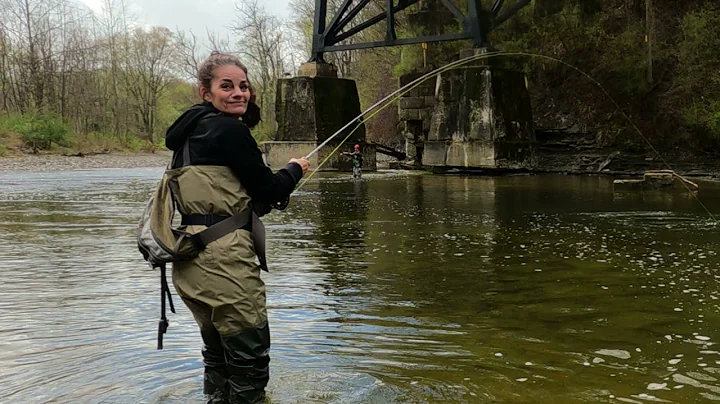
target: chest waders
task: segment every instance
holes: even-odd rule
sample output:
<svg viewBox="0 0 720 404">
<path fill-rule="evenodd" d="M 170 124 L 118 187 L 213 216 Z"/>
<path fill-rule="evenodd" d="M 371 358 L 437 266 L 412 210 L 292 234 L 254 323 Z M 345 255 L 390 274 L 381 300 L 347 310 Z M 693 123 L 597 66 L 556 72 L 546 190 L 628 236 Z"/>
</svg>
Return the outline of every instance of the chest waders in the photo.
<svg viewBox="0 0 720 404">
<path fill-rule="evenodd" d="M 173 197 L 179 193 L 178 178 L 190 170 L 190 162 L 188 137 L 183 147 L 183 165 L 179 168 L 166 170 L 152 197 L 147 203 L 137 229 L 137 241 L 138 247 L 144 258 L 153 269 L 159 269 L 161 282 L 161 316 L 158 327 L 157 349 L 163 349 L 163 336 L 167 331 L 169 324 L 166 312 L 166 301 L 172 313 L 175 313 L 171 292 L 168 285 L 166 275 L 168 263 L 194 259 L 209 244 L 239 229 L 251 230 L 253 246 L 257 252 L 261 268 L 267 271 L 265 252 L 265 228 L 249 202 L 240 212 L 229 215 L 207 215 L 197 214 L 183 215 L 180 228 L 173 227 L 176 202 Z M 186 231 L 189 225 L 206 226 L 203 230 L 194 233 Z M 211 167 L 209 171 L 219 168 Z"/>
<path fill-rule="evenodd" d="M 265 228 L 254 209 L 250 196 L 229 167 L 191 165 L 187 141 L 182 151 L 183 157 L 182 166 L 166 172 L 175 204 L 182 215 L 182 226 L 189 235 L 188 239 L 199 252 L 195 258 L 173 262 L 172 280 L 178 294 L 191 312 L 200 329 L 203 344 L 202 355 L 205 368 L 203 392 L 231 403 L 254 403 L 264 398 L 264 389 L 269 379 L 269 362 L 270 334 L 267 319 L 265 285 L 260 276 L 262 270 L 268 271 L 265 253 Z"/>
</svg>

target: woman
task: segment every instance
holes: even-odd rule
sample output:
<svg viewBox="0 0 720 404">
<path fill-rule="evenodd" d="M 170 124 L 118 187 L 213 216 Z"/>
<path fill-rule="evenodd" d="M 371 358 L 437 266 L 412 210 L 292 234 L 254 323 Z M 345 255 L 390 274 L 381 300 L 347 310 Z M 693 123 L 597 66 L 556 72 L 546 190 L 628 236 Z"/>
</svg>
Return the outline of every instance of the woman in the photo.
<svg viewBox="0 0 720 404">
<path fill-rule="evenodd" d="M 198 69 L 198 79 L 203 103 L 190 107 L 167 131 L 166 146 L 173 151 L 173 196 L 189 233 L 196 233 L 231 216 L 260 207 L 286 201 L 310 165 L 306 159 L 291 159 L 287 166 L 274 174 L 264 163 L 261 153 L 248 128 L 259 123 L 259 108 L 254 104 L 246 67 L 232 55 L 214 52 Z M 251 233 L 256 223 L 250 222 L 208 244 L 196 259 L 174 263 L 172 279 L 176 290 L 192 313 L 199 326 L 204 345 L 202 352 L 205 367 L 204 393 L 211 396 L 211 402 L 254 403 L 262 400 L 269 377 L 269 358 L 270 338 L 266 309 L 265 285 L 259 276 L 264 256 L 254 241 Z M 256 258 L 260 258 L 261 265 L 256 264 Z"/>
</svg>

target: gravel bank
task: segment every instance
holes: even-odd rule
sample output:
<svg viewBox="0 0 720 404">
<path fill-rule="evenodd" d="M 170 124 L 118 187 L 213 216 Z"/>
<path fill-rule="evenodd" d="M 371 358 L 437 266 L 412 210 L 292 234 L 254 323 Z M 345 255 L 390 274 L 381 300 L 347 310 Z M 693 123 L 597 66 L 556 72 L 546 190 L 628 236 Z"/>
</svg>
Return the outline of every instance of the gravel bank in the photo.
<svg viewBox="0 0 720 404">
<path fill-rule="evenodd" d="M 162 151 L 152 154 L 102 154 L 77 157 L 54 155 L 28 155 L 13 157 L 0 157 L 0 171 L 59 171 L 116 168 L 162 167 L 167 165 L 171 157 L 171 152 Z"/>
</svg>

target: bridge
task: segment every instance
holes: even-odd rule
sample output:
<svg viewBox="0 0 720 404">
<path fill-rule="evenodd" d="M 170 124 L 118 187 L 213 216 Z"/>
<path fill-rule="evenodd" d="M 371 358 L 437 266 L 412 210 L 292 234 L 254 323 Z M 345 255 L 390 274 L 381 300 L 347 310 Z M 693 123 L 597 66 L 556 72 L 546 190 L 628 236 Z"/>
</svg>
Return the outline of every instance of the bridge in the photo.
<svg viewBox="0 0 720 404">
<path fill-rule="evenodd" d="M 372 0 L 342 0 L 334 13 L 329 13 L 328 0 L 315 0 L 311 56 L 298 70 L 298 77 L 280 79 L 277 90 L 276 111 L 278 126 L 274 141 L 263 145 L 269 165 L 279 167 L 291 156 L 304 155 L 361 113 L 356 84 L 353 80 L 338 77 L 337 69 L 325 59 L 324 54 L 331 52 L 449 41 L 469 40 L 473 45 L 464 55 L 485 52 L 489 45 L 489 35 L 532 0 L 518 0 L 510 4 L 504 0 L 495 0 L 485 6 L 481 0 L 461 0 L 461 4 L 448 0 L 384 0 L 384 11 L 368 18 Z M 529 99 L 523 73 L 495 69 L 487 65 L 477 64 L 472 67 L 448 72 L 406 95 L 399 103 L 399 111 L 406 143 L 405 152 L 367 142 L 364 125 L 348 138 L 348 144 L 362 144 L 366 170 L 375 170 L 377 152 L 400 158 L 404 155 L 426 166 L 498 168 L 520 168 L 529 164 L 532 157 L 534 139 Z M 399 38 L 395 19 L 401 13 L 420 16 L 423 12 L 431 19 L 441 18 L 455 23 L 457 29 L 452 32 Z M 349 170 L 351 162 L 340 154 L 328 155 L 344 137 L 344 133 L 314 157 L 313 165 L 328 158 L 325 170 Z M 385 23 L 385 34 L 382 40 L 363 42 L 358 34 L 379 23 Z M 401 86 L 426 72 L 417 71 L 400 77 Z"/>
</svg>

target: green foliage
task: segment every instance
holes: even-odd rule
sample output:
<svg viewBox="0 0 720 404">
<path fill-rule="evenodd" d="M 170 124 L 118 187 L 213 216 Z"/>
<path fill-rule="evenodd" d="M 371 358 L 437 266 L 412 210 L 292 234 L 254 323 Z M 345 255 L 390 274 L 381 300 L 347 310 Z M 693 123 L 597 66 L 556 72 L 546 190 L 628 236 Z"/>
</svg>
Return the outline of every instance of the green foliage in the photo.
<svg viewBox="0 0 720 404">
<path fill-rule="evenodd" d="M 273 141 L 275 132 L 271 125 L 263 124 L 261 124 L 251 130 L 252 135 L 258 143 L 269 141 Z"/>
<path fill-rule="evenodd" d="M 25 144 L 33 149 L 48 150 L 54 145 L 65 147 L 71 147 L 73 143 L 73 135 L 68 125 L 60 117 L 53 115 L 10 115 L 0 125 L 5 131 L 18 133 Z"/>
<path fill-rule="evenodd" d="M 602 71 L 603 75 L 613 82 L 615 88 L 628 95 L 641 95 L 647 92 L 649 85 L 647 79 L 647 45 L 644 41 L 645 29 L 640 23 L 633 23 L 614 36 L 603 33 L 602 37 L 605 42 L 604 48 L 605 52 L 599 59 L 596 71 Z"/>
<path fill-rule="evenodd" d="M 26 116 L 19 114 L 9 114 L 7 115 L 0 115 L 0 135 L 5 135 L 13 132 L 13 128 L 14 128 L 26 122 L 28 118 Z"/>
<path fill-rule="evenodd" d="M 128 151 L 136 153 L 146 151 L 151 151 L 155 149 L 155 146 L 145 139 L 141 139 L 136 136 L 129 136 L 125 141 L 125 146 Z"/>
<path fill-rule="evenodd" d="M 142 139 L 134 135 L 130 135 L 122 142 L 122 146 L 123 150 L 134 153 L 144 152 L 147 153 L 154 152 L 160 150 L 165 149 L 164 138 L 159 139 L 152 143 L 146 139 Z"/>
<path fill-rule="evenodd" d="M 512 58 L 502 63 L 504 67 L 523 70 L 529 75 L 531 92 L 534 99 L 536 123 L 540 126 L 580 128 L 601 132 L 603 140 L 625 149 L 633 148 L 644 143 L 607 97 L 606 90 L 657 148 L 686 147 L 690 144 L 708 146 L 705 140 L 714 139 L 720 144 L 718 117 L 720 94 L 720 59 L 716 56 L 720 45 L 720 8 L 714 1 L 666 0 L 652 0 L 650 43 L 646 40 L 648 25 L 645 2 L 631 2 L 620 0 L 608 0 L 589 7 L 582 1 L 567 1 L 549 13 L 537 13 L 531 5 L 490 35 L 493 45 L 499 50 L 531 52 L 557 58 L 589 74 L 600 86 L 563 64 L 537 58 Z M 647 72 L 652 61 L 652 80 Z"/>
<path fill-rule="evenodd" d="M 387 73 L 394 69 L 400 63 L 400 53 L 411 47 L 407 46 L 402 48 L 385 48 L 361 54 L 358 59 L 358 64 L 354 71 L 356 78 L 358 93 L 362 110 L 366 109 L 388 95 L 398 87 L 398 77 Z M 401 140 L 397 135 L 397 105 L 391 105 L 384 109 L 365 124 L 366 134 L 367 139 L 389 145 Z M 419 44 L 414 47 L 419 48 Z"/>
<path fill-rule="evenodd" d="M 109 131 L 94 131 L 84 134 L 73 134 L 67 124 L 61 119 L 55 116 L 39 115 L 35 117 L 28 115 L 13 114 L 0 117 L 0 156 L 8 154 L 8 148 L 20 149 L 24 147 L 42 150 L 51 150 L 57 147 L 64 152 L 74 152 L 81 151 L 86 153 L 90 152 L 111 151 L 152 152 L 164 148 L 164 138 L 161 138 L 154 144 L 133 134 L 120 137 L 116 136 Z"/>
<path fill-rule="evenodd" d="M 170 125 L 188 108 L 198 101 L 198 97 L 193 86 L 185 82 L 178 81 L 173 83 L 166 88 L 161 94 L 158 105 L 157 118 L 157 122 L 155 132 L 155 139 L 164 139 L 165 132 Z"/>
<path fill-rule="evenodd" d="M 399 77 L 416 69 L 422 67 L 423 59 L 423 55 L 421 47 L 417 45 L 403 47 L 399 63 L 393 68 L 393 77 Z"/>
<path fill-rule="evenodd" d="M 682 40 L 678 49 L 681 56 L 687 58 L 686 62 L 705 62 L 702 64 L 718 64 L 717 55 L 717 47 L 720 43 L 720 39 L 717 34 L 720 34 L 720 7 L 711 3 L 705 3 L 702 7 L 685 15 L 681 22 L 682 36 Z"/>
<path fill-rule="evenodd" d="M 678 69 L 677 82 L 683 93 L 683 98 L 688 100 L 684 104 L 682 117 L 686 125 L 697 128 L 704 136 L 712 140 L 720 141 L 720 72 L 720 61 L 717 52 L 720 47 L 720 8 L 709 2 L 686 14 L 682 20 L 681 25 L 682 38 L 677 48 Z"/>
<path fill-rule="evenodd" d="M 720 140 L 720 97 L 713 97 L 712 99 L 702 100 L 699 102 L 694 102 L 690 105 L 684 108 L 683 113 L 684 123 L 689 126 L 694 126 L 700 128 L 706 136 L 714 140 Z"/>
</svg>

